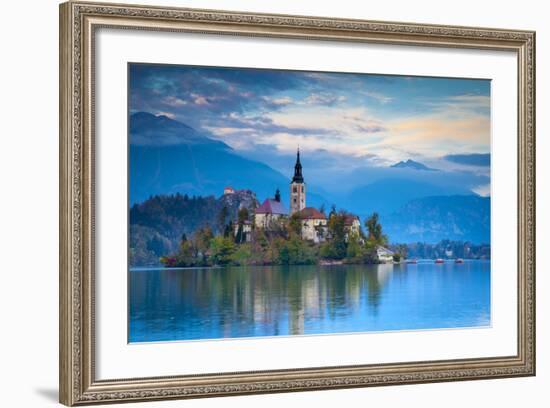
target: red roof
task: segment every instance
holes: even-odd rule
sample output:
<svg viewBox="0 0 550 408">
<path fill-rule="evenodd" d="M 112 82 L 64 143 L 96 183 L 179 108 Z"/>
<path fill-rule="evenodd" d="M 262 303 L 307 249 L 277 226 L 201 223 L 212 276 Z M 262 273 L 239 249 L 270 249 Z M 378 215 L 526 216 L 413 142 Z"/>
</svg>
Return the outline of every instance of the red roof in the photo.
<svg viewBox="0 0 550 408">
<path fill-rule="evenodd" d="M 266 199 L 261 206 L 256 209 L 256 214 L 268 214 L 289 215 L 287 210 L 282 203 L 273 199 Z"/>
<path fill-rule="evenodd" d="M 359 220 L 357 216 L 353 215 L 346 215 L 344 219 L 344 224 L 348 226 L 354 225 L 352 224 L 357 220 Z"/>
<path fill-rule="evenodd" d="M 231 186 L 227 186 L 223 189 L 226 190 L 234 190 Z"/>
<path fill-rule="evenodd" d="M 326 216 L 322 213 L 316 209 L 312 207 L 306 207 L 299 212 L 300 217 L 303 219 L 326 219 Z"/>
</svg>

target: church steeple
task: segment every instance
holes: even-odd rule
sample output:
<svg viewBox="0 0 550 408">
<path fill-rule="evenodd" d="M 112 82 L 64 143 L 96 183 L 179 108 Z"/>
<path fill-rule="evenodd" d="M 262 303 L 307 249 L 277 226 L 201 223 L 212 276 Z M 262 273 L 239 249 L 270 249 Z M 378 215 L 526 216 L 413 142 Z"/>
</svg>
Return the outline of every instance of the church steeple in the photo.
<svg viewBox="0 0 550 408">
<path fill-rule="evenodd" d="M 294 170 L 294 175 L 292 181 L 292 183 L 304 183 L 304 179 L 302 173 L 302 166 L 300 160 L 300 152 L 298 147 L 297 153 L 297 157 Z"/>
<path fill-rule="evenodd" d="M 300 211 L 306 207 L 306 185 L 302 173 L 302 166 L 300 160 L 300 152 L 298 147 L 296 161 L 294 169 L 294 175 L 290 184 L 290 213 L 291 215 Z"/>
<path fill-rule="evenodd" d="M 281 201 L 281 197 L 279 189 L 277 188 L 274 199 L 275 199 L 275 201 L 279 202 Z"/>
</svg>

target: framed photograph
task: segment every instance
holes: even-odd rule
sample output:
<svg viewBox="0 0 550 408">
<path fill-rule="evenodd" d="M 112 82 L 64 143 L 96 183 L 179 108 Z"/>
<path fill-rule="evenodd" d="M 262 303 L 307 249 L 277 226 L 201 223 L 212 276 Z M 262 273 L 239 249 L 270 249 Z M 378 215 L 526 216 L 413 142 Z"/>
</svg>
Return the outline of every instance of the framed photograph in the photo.
<svg viewBox="0 0 550 408">
<path fill-rule="evenodd" d="M 525 376 L 535 375 L 535 32 L 524 31 L 124 5 L 70 2 L 60 5 L 60 401 L 67 405 L 183 398 Z"/>
</svg>

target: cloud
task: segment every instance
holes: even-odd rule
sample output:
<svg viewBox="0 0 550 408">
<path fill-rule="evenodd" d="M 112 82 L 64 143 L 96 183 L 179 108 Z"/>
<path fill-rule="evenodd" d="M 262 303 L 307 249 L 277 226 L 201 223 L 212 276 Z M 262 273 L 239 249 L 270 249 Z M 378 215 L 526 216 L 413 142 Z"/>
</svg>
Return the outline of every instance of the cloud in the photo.
<svg viewBox="0 0 550 408">
<path fill-rule="evenodd" d="M 294 152 L 298 143 L 306 151 L 322 150 L 336 156 L 349 156 L 349 165 L 358 165 L 372 155 L 372 162 L 381 165 L 417 157 L 440 159 L 442 166 L 452 166 L 451 162 L 440 158 L 453 152 L 476 152 L 488 150 L 490 141 L 490 101 L 488 81 L 432 78 L 413 78 L 393 76 L 251 69 L 131 64 L 130 69 L 130 110 L 164 114 L 196 129 L 200 132 L 223 141 L 237 150 L 252 151 L 268 145 L 280 152 Z"/>
<path fill-rule="evenodd" d="M 154 114 L 157 116 L 165 116 L 171 119 L 175 119 L 175 115 L 173 113 L 169 112 L 161 111 L 159 111 Z"/>
<path fill-rule="evenodd" d="M 484 184 L 474 187 L 472 190 L 472 191 L 481 196 L 485 197 L 489 197 L 491 194 L 491 187 L 490 183 L 486 183 L 488 184 Z"/>
<path fill-rule="evenodd" d="M 196 105 L 209 105 L 210 103 L 207 98 L 201 95 L 193 94 L 190 95 L 194 98 L 193 101 Z"/>
<path fill-rule="evenodd" d="M 363 91 L 362 93 L 367 96 L 376 100 L 380 103 L 382 104 L 386 104 L 391 102 L 395 99 L 394 98 L 383 94 L 378 92 L 370 91 Z"/>
<path fill-rule="evenodd" d="M 490 142 L 490 118 L 482 115 L 475 115 L 449 116 L 445 114 L 433 114 L 426 116 L 420 116 L 394 121 L 388 125 L 391 136 L 385 143 L 398 144 L 410 144 L 419 152 L 431 151 L 433 156 L 439 154 L 444 155 L 448 152 L 459 148 L 472 151 L 488 146 Z"/>
<path fill-rule="evenodd" d="M 165 105 L 177 108 L 188 104 L 188 102 L 177 97 L 170 95 L 168 95 L 162 99 L 162 101 Z"/>
<path fill-rule="evenodd" d="M 485 95 L 461 94 L 440 98 L 435 101 L 430 101 L 425 104 L 433 107 L 436 112 L 444 113 L 450 116 L 451 115 L 483 114 L 488 116 L 490 109 L 490 95 Z"/>
<path fill-rule="evenodd" d="M 312 93 L 306 97 L 304 101 L 305 104 L 314 105 L 334 106 L 337 103 L 346 101 L 346 97 L 342 95 L 335 95 L 328 93 Z"/>
<path fill-rule="evenodd" d="M 292 98 L 288 96 L 276 97 L 267 96 L 263 96 L 260 98 L 264 101 L 266 109 L 267 108 L 275 109 L 280 108 L 295 103 L 295 102 Z"/>
</svg>

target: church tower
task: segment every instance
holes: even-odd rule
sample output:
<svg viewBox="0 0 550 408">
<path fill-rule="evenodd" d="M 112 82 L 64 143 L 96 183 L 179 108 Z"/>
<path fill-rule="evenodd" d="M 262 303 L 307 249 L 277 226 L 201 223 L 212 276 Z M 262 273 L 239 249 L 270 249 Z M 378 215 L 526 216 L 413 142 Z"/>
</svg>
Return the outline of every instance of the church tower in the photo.
<svg viewBox="0 0 550 408">
<path fill-rule="evenodd" d="M 300 162 L 300 153 L 299 148 L 297 152 L 297 157 L 295 166 L 293 178 L 290 184 L 290 215 L 300 211 L 306 207 L 306 187 L 302 173 L 302 166 Z"/>
</svg>

